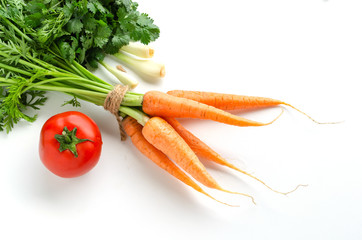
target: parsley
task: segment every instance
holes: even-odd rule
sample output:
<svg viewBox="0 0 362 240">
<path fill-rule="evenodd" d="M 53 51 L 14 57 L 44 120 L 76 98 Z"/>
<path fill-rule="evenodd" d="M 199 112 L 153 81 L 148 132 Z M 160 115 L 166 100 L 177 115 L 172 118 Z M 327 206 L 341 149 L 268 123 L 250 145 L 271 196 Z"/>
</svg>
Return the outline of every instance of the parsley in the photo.
<svg viewBox="0 0 362 240">
<path fill-rule="evenodd" d="M 0 0 L 0 131 L 10 132 L 17 122 L 24 120 L 31 122 L 36 120 L 37 115 L 33 113 L 46 103 L 46 91 L 58 91 L 69 95 L 73 98 L 63 104 L 70 104 L 76 107 L 80 106 L 78 99 L 86 101 L 102 106 L 107 94 L 113 89 L 112 85 L 100 79 L 84 67 L 87 63 L 95 67 L 104 59 L 105 55 L 118 52 L 119 48 L 133 41 L 148 43 L 158 37 L 159 30 L 148 16 L 137 11 L 138 4 L 128 0 L 109 0 L 105 1 L 91 0 Z M 126 106 L 141 106 L 142 96 L 138 94 L 127 93 L 122 103 Z M 132 115 L 135 111 L 129 108 L 123 107 L 124 111 Z M 121 110 L 119 114 L 124 114 Z"/>
<path fill-rule="evenodd" d="M 74 107 L 81 107 L 81 105 L 79 101 L 78 101 L 76 97 L 71 98 L 73 99 L 64 102 L 61 106 L 63 106 L 68 105 L 68 104 L 73 106 Z"/>
<path fill-rule="evenodd" d="M 51 42 L 56 42 L 64 58 L 70 61 L 75 60 L 81 64 L 88 64 L 95 68 L 98 66 L 98 59 L 103 59 L 106 54 L 114 54 L 122 47 L 129 44 L 131 41 L 146 44 L 156 40 L 159 37 L 160 31 L 148 14 L 139 12 L 137 3 L 130 0 L 110 0 L 106 1 L 90 0 L 86 1 L 82 0 L 66 0 L 62 1 L 38 0 L 24 1 L 18 0 L 18 4 L 16 10 L 12 15 L 11 20 L 20 19 L 20 23 L 35 40 L 43 46 L 50 46 Z M 72 44 L 74 37 L 79 41 L 76 46 Z M 98 54 L 92 54 L 94 50 Z M 17 17 L 20 13 L 21 18 Z"/>
</svg>

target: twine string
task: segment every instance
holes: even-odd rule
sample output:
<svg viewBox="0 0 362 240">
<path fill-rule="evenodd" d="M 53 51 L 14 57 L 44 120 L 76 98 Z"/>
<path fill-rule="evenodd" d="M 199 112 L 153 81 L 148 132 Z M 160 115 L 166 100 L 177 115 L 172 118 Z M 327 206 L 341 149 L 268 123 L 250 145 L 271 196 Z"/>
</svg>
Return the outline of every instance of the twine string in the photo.
<svg viewBox="0 0 362 240">
<path fill-rule="evenodd" d="M 123 142 L 126 138 L 126 133 L 122 126 L 122 118 L 119 114 L 119 108 L 125 95 L 128 90 L 128 86 L 125 86 L 118 84 L 109 92 L 105 100 L 103 105 L 104 109 L 110 112 L 115 116 L 118 123 L 121 137 L 121 139 Z"/>
</svg>

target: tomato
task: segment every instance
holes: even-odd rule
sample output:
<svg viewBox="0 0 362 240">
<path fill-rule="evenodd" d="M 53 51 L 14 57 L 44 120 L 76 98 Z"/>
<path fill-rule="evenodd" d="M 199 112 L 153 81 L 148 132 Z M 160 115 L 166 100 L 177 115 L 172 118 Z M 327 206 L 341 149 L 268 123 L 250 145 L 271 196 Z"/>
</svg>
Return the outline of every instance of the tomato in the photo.
<svg viewBox="0 0 362 240">
<path fill-rule="evenodd" d="M 90 171 L 98 162 L 101 154 L 102 144 L 102 140 L 100 130 L 94 121 L 89 117 L 81 112 L 73 111 L 69 111 L 52 116 L 45 122 L 41 130 L 39 146 L 39 152 L 40 158 L 44 165 L 53 173 L 61 177 L 68 178 L 80 176 Z"/>
</svg>

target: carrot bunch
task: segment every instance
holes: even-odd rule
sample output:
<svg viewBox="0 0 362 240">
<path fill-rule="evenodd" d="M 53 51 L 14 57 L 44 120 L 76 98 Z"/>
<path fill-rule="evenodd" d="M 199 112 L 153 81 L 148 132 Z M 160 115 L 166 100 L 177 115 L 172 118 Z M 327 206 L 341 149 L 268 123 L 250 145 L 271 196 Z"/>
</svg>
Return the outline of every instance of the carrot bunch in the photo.
<svg viewBox="0 0 362 240">
<path fill-rule="evenodd" d="M 296 190 L 300 185 L 297 186 L 293 191 L 285 192 L 280 192 L 268 186 L 265 182 L 230 163 L 180 124 L 175 118 L 188 118 L 207 119 L 231 125 L 246 127 L 249 126 L 263 126 L 271 124 L 281 116 L 282 112 L 272 122 L 264 123 L 250 120 L 230 113 L 224 110 L 229 110 L 255 108 L 263 108 L 283 104 L 293 108 L 306 115 L 305 113 L 297 109 L 291 105 L 281 101 L 268 98 L 251 97 L 227 94 L 204 92 L 180 91 L 171 91 L 164 93 L 157 91 L 149 91 L 143 95 L 142 102 L 142 110 L 121 106 L 121 112 L 127 115 L 122 122 L 122 126 L 138 150 L 160 167 L 175 177 L 199 192 L 217 201 L 219 201 L 207 193 L 199 186 L 197 182 L 209 188 L 219 190 L 224 192 L 243 195 L 250 198 L 255 203 L 254 198 L 248 194 L 227 190 L 219 185 L 213 177 L 208 172 L 205 167 L 199 159 L 199 157 L 233 169 L 252 178 L 261 183 L 274 192 L 285 195 Z M 311 120 L 316 121 L 307 115 Z"/>
</svg>

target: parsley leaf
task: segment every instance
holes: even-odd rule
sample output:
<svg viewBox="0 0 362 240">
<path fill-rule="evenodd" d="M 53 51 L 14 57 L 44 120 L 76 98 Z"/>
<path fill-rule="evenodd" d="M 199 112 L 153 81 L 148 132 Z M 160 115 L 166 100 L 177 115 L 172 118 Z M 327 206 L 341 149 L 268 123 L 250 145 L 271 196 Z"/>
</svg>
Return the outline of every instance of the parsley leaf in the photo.
<svg viewBox="0 0 362 240">
<path fill-rule="evenodd" d="M 73 99 L 64 102 L 61 106 L 63 106 L 68 105 L 68 104 L 73 106 L 74 107 L 81 107 L 81 105 L 79 101 L 78 101 L 76 97 L 71 98 Z"/>
<path fill-rule="evenodd" d="M 28 31 L 40 43 L 45 47 L 56 41 L 63 57 L 70 61 L 75 60 L 84 65 L 88 63 L 94 67 L 96 67 L 97 56 L 116 53 L 122 46 L 126 45 L 131 41 L 139 41 L 146 44 L 156 40 L 159 36 L 160 31 L 148 14 L 139 12 L 137 3 L 130 0 L 87 0 L 66 0 L 62 1 L 48 0 L 32 0 L 26 1 L 26 6 L 18 7 L 15 3 L 10 5 L 6 12 L 13 19 L 23 19 L 24 25 L 28 27 Z M 78 41 L 78 49 L 71 46 L 75 37 Z M 94 49 L 98 49 L 96 53 L 91 53 Z"/>
<path fill-rule="evenodd" d="M 76 18 L 74 18 L 70 20 L 69 21 L 66 25 L 66 28 L 68 32 L 73 33 L 79 33 L 81 32 L 83 28 L 83 24 L 80 19 Z"/>
<path fill-rule="evenodd" d="M 31 122 L 36 119 L 36 114 L 32 114 L 33 110 L 38 110 L 46 101 L 45 91 L 59 91 L 75 97 L 64 103 L 79 106 L 77 98 L 101 105 L 106 94 L 112 86 L 95 76 L 84 67 L 86 66 L 97 67 L 107 54 L 114 54 L 122 47 L 132 41 L 139 41 L 146 44 L 158 39 L 160 31 L 148 14 L 138 12 L 138 3 L 128 0 L 0 0 L 0 131 L 10 131 L 21 119 Z M 96 86 L 91 85 L 92 81 L 96 82 Z"/>
<path fill-rule="evenodd" d="M 108 42 L 111 35 L 112 31 L 108 26 L 106 23 L 101 20 L 99 20 L 98 23 L 98 25 L 95 32 L 94 41 L 94 45 L 101 48 L 102 47 Z"/>
</svg>

